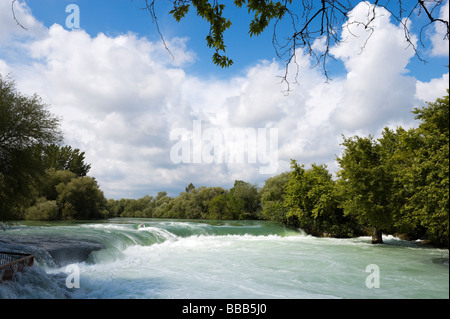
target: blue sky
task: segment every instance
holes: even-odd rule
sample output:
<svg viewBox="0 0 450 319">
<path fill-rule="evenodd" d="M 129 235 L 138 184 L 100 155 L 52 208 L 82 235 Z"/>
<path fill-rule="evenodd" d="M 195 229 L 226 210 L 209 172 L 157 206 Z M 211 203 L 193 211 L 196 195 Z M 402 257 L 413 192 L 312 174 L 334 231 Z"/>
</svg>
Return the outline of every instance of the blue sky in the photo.
<svg viewBox="0 0 450 319">
<path fill-rule="evenodd" d="M 168 13 L 171 9 L 170 1 L 159 1 L 156 6 L 159 26 L 163 36 L 169 39 L 173 37 L 184 37 L 188 39 L 189 48 L 197 54 L 197 62 L 189 71 L 223 77 L 231 76 L 261 60 L 277 59 L 272 42 L 272 24 L 264 33 L 257 37 L 249 37 L 248 32 L 248 27 L 251 17 L 244 9 L 238 9 L 233 6 L 228 6 L 225 13 L 232 21 L 232 27 L 226 31 L 227 54 L 234 59 L 235 65 L 229 69 L 222 69 L 215 66 L 211 61 L 213 50 L 206 47 L 205 37 L 208 33 L 208 24 L 192 12 L 184 19 L 178 23 Z M 64 26 L 67 17 L 66 6 L 73 3 L 79 6 L 81 14 L 81 28 L 92 36 L 103 33 L 109 36 L 115 36 L 130 32 L 135 33 L 152 41 L 159 41 L 160 37 L 148 11 L 143 9 L 144 1 L 140 0 L 76 0 L 42 0 L 38 1 L 27 1 L 27 5 L 32 11 L 34 16 L 48 27 L 56 23 Z M 421 55 L 426 62 L 421 61 L 417 58 L 411 59 L 409 69 L 414 76 L 420 80 L 427 81 L 442 74 L 442 66 L 448 65 L 448 58 L 442 56 L 430 58 L 427 54 L 427 50 L 418 45 Z M 331 75 L 338 75 L 344 71 L 340 60 L 329 65 Z M 412 16 L 412 20 L 418 23 L 425 21 L 424 17 Z M 412 30 L 418 34 L 421 30 L 413 24 Z M 430 45 L 428 37 L 424 36 L 423 39 L 426 46 Z"/>
<path fill-rule="evenodd" d="M 361 29 L 350 30 L 358 37 L 343 33 L 339 36 L 348 39 L 331 51 L 336 60 L 328 68 L 332 81 L 328 84 L 321 69 L 312 67 L 313 63 L 307 56 L 297 55 L 301 74 L 289 95 L 283 93 L 285 88 L 277 76 L 284 74 L 284 63 L 275 57 L 270 27 L 261 37 L 251 38 L 247 34 L 249 17 L 245 11 L 232 9 L 228 13 L 234 25 L 226 33 L 227 54 L 236 62 L 230 69 L 221 69 L 211 62 L 212 50 L 206 47 L 207 24 L 193 13 L 179 24 L 167 13 L 170 8 L 165 0 L 157 9 L 159 25 L 167 44 L 174 56 L 173 60 L 163 46 L 149 13 L 140 9 L 143 0 L 61 0 L 17 1 L 15 5 L 17 18 L 28 30 L 22 30 L 11 17 L 11 0 L 0 0 L 0 73 L 15 78 L 18 89 L 27 94 L 38 93 L 50 107 L 51 112 L 61 117 L 66 143 L 86 152 L 86 159 L 92 166 L 90 174 L 95 177 L 108 198 L 136 198 L 164 190 L 175 196 L 191 182 L 196 186 L 221 186 L 228 188 L 238 179 L 262 185 L 268 177 L 288 170 L 291 158 L 307 165 L 314 163 L 327 165 L 332 173 L 338 169 L 335 159 L 339 154 L 343 136 L 379 134 L 384 126 L 417 126 L 410 111 L 445 94 L 448 83 L 448 43 L 432 25 L 421 35 L 426 47 L 419 47 L 421 55 L 428 63 L 420 62 L 403 40 L 403 30 L 381 8 L 375 25 L 377 29 L 363 53 L 359 50 L 368 35 Z M 270 174 L 261 174 L 262 161 L 238 163 L 223 162 L 175 163 L 171 155 L 177 141 L 169 138 L 175 131 L 193 132 L 197 122 L 219 134 L 238 129 L 277 130 L 277 171 Z M 68 4 L 77 4 L 80 10 L 80 30 L 69 30 L 65 24 Z M 367 15 L 368 4 L 360 3 L 351 13 L 356 17 Z M 413 40 L 417 39 L 420 21 L 412 19 Z M 448 21 L 448 1 L 441 13 Z"/>
<path fill-rule="evenodd" d="M 220 69 L 211 63 L 211 57 L 214 51 L 206 47 L 205 38 L 209 31 L 209 25 L 194 14 L 189 15 L 178 24 L 168 13 L 171 9 L 168 1 L 160 1 L 157 6 L 158 14 L 158 23 L 164 38 L 185 37 L 189 39 L 189 48 L 195 51 L 198 59 L 191 71 L 212 74 L 220 77 L 229 76 L 238 72 L 261 59 L 273 59 L 274 51 L 271 45 L 271 33 L 267 32 L 259 37 L 249 37 L 247 33 L 249 18 L 248 14 L 242 10 L 230 9 L 230 16 L 233 20 L 233 28 L 226 33 L 228 43 L 227 52 L 236 58 L 234 67 L 230 69 Z M 110 36 L 116 36 L 124 33 L 133 32 L 152 41 L 160 41 L 160 36 L 148 10 L 142 9 L 144 1 L 138 0 L 97 0 L 93 1 L 85 0 L 43 0 L 39 1 L 29 1 L 28 4 L 34 15 L 48 27 L 56 23 L 65 26 L 65 20 L 68 15 L 65 11 L 67 5 L 73 3 L 79 5 L 81 16 L 81 28 L 93 36 L 99 33 L 104 33 Z"/>
</svg>

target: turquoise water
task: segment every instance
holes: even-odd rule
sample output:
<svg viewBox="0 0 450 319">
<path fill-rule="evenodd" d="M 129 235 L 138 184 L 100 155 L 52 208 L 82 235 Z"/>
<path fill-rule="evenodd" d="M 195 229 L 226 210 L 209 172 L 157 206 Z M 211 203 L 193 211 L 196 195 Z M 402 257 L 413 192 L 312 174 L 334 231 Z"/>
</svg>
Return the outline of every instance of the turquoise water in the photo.
<svg viewBox="0 0 450 319">
<path fill-rule="evenodd" d="M 47 223 L 19 223 L 0 233 L 0 250 L 9 249 L 31 252 L 36 255 L 36 265 L 25 272 L 17 275 L 14 281 L 0 284 L 0 298 L 170 298 L 223 298 L 227 299 L 260 298 L 389 298 L 449 298 L 449 281 L 448 250 L 427 247 L 418 242 L 403 241 L 391 236 L 385 236 L 383 245 L 372 245 L 369 236 L 350 239 L 318 238 L 268 222 L 256 221 L 211 221 L 136 219 L 113 219 L 99 222 Z M 80 288 L 67 286 L 67 281 L 77 274 Z"/>
</svg>

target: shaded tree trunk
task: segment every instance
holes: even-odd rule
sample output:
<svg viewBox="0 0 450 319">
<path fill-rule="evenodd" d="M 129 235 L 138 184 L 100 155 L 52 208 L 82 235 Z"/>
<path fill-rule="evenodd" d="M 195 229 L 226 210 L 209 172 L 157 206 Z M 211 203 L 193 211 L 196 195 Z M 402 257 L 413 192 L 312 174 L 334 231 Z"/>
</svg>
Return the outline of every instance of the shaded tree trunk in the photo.
<svg viewBox="0 0 450 319">
<path fill-rule="evenodd" d="M 382 236 L 382 231 L 377 228 L 378 227 L 374 227 L 373 229 L 372 240 L 372 244 L 381 244 L 383 243 Z"/>
</svg>

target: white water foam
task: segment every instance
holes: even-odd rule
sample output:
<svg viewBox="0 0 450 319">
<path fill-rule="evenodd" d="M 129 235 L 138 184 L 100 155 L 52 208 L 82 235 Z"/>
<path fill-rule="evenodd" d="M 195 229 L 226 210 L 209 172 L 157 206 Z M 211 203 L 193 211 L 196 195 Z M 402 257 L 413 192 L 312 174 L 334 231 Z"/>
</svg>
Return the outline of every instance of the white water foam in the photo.
<svg viewBox="0 0 450 319">
<path fill-rule="evenodd" d="M 78 235 L 103 241 L 105 248 L 91 253 L 89 260 L 77 263 L 80 270 L 80 288 L 69 289 L 63 285 L 67 274 L 64 267 L 43 267 L 39 265 L 30 272 L 22 274 L 17 280 L 0 287 L 0 298 L 218 298 L 448 298 L 448 251 L 426 248 L 419 244 L 386 237 L 386 245 L 371 245 L 369 236 L 350 239 L 320 238 L 290 232 L 287 236 L 283 229 L 275 228 L 268 223 L 231 225 L 201 223 L 145 220 L 142 228 L 128 221 L 122 224 L 88 224 L 65 229 Z M 368 289 L 365 283 L 367 277 L 366 268 L 370 264 L 379 265 L 381 276 L 381 287 L 377 289 Z M 261 230 L 269 235 L 256 235 L 245 232 Z M 226 227 L 230 227 L 230 234 L 219 235 Z M 35 229 L 41 235 L 42 229 Z M 58 227 L 58 232 L 65 227 Z M 34 232 L 27 228 L 27 232 Z"/>
</svg>

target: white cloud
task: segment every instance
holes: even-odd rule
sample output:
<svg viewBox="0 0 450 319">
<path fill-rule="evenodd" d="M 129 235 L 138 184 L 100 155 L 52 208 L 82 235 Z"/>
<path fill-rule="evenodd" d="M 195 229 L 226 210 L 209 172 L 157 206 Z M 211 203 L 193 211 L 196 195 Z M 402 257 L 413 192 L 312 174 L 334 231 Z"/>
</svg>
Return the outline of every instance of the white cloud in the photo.
<svg viewBox="0 0 450 319">
<path fill-rule="evenodd" d="M 133 191 L 145 184 L 149 187 L 149 192 L 170 186 L 167 182 L 168 167 L 178 169 L 170 166 L 168 135 L 171 125 L 180 121 L 186 114 L 190 114 L 190 106 L 180 97 L 181 87 L 186 78 L 186 74 L 179 66 L 193 61 L 194 55 L 186 49 L 184 39 L 172 39 L 171 50 L 176 59 L 172 60 L 163 45 L 148 41 L 133 34 L 128 34 L 111 37 L 102 34 L 92 37 L 82 30 L 69 31 L 56 24 L 48 28 L 45 36 L 23 38 L 20 43 L 22 53 L 28 57 L 26 63 L 10 62 L 1 59 L 0 68 L 2 72 L 11 72 L 22 92 L 29 94 L 38 93 L 50 106 L 53 113 L 63 118 L 62 128 L 65 134 L 65 142 L 86 152 L 86 161 L 92 164 L 91 174 L 96 177 L 106 193 L 111 196 L 120 196 L 120 192 L 125 192 L 124 196 L 134 196 Z"/>
<path fill-rule="evenodd" d="M 401 118 L 405 116 L 414 104 L 415 79 L 408 75 L 407 65 L 414 54 L 413 48 L 407 46 L 404 36 L 403 27 L 390 24 L 390 13 L 381 7 L 376 10 L 376 18 L 373 22 L 372 26 L 375 30 L 367 29 L 362 24 L 352 24 L 353 21 L 364 21 L 371 10 L 366 3 L 360 3 L 352 12 L 348 26 L 344 28 L 342 36 L 346 43 L 334 48 L 332 52 L 336 57 L 344 61 L 348 73 L 343 85 L 344 90 L 341 94 L 334 116 L 342 128 L 353 130 L 364 128 L 371 131 L 386 123 L 386 119 Z M 413 36 L 412 41 L 417 41 Z"/>
<path fill-rule="evenodd" d="M 443 23 L 439 22 L 434 22 L 434 29 L 435 33 L 431 37 L 432 44 L 432 48 L 431 55 L 434 56 L 444 56 L 444 57 L 449 55 L 449 40 L 446 36 L 447 28 Z M 440 11 L 439 18 L 449 22 L 449 10 L 450 12 L 449 4 L 449 0 L 441 7 Z"/>
<path fill-rule="evenodd" d="M 402 28 L 390 23 L 388 14 L 382 10 L 375 26 L 376 30 L 361 53 L 367 34 L 360 28 L 351 25 L 353 36 L 345 28 L 343 35 L 345 41 L 331 52 L 344 62 L 348 74 L 327 84 L 319 69 L 312 69 L 309 57 L 297 54 L 300 71 L 298 79 L 299 85 L 291 85 L 293 91 L 287 96 L 282 92 L 285 88 L 276 76 L 284 73 L 284 67 L 280 63 L 263 61 L 249 67 L 245 74 L 225 80 L 195 77 L 186 73 L 182 67 L 195 61 L 195 54 L 189 51 L 185 39 L 172 39 L 169 46 L 175 57 L 174 61 L 162 45 L 131 33 L 115 36 L 100 34 L 93 36 L 82 30 L 69 31 L 58 25 L 45 28 L 31 16 L 29 10 L 23 7 L 24 21 L 33 21 L 38 31 L 16 42 L 8 42 L 8 47 L 21 53 L 23 60 L 12 59 L 4 50 L 0 52 L 0 72 L 11 72 L 21 90 L 29 94 L 38 93 L 51 107 L 52 112 L 63 117 L 65 142 L 86 152 L 86 161 L 92 164 L 91 175 L 95 176 L 108 197 L 139 197 L 146 193 L 153 195 L 162 190 L 182 191 L 187 184 L 230 187 L 235 179 L 261 184 L 269 176 L 258 173 L 261 165 L 241 164 L 174 164 L 170 158 L 170 151 L 175 142 L 169 139 L 169 133 L 176 128 L 193 129 L 193 120 L 201 120 L 205 128 L 278 128 L 279 172 L 288 170 L 291 157 L 302 163 L 326 163 L 332 171 L 336 168 L 335 157 L 340 151 L 341 133 L 347 135 L 377 133 L 382 126 L 388 123 L 408 123 L 411 117 L 409 111 L 422 99 L 434 96 L 444 87 L 444 78 L 422 83 L 408 75 L 408 64 L 414 53 L 404 48 Z M 352 18 L 363 18 L 369 7 L 361 3 L 352 13 Z"/>
<path fill-rule="evenodd" d="M 438 98 L 440 98 L 445 95 L 446 89 L 450 88 L 449 87 L 449 73 L 446 73 L 440 78 L 433 79 L 428 82 L 417 81 L 416 88 L 416 98 L 424 102 L 434 102 Z M 425 105 L 422 102 L 421 105 Z"/>
<path fill-rule="evenodd" d="M 11 69 L 6 62 L 0 59 L 0 74 L 5 75 L 9 74 L 10 72 L 11 74 Z"/>
<path fill-rule="evenodd" d="M 14 2 L 14 6 L 12 6 L 12 1 L 2 0 L 0 3 L 0 48 L 10 44 L 19 38 L 36 38 L 45 34 L 45 27 L 33 17 L 28 7 L 22 2 Z"/>
</svg>

